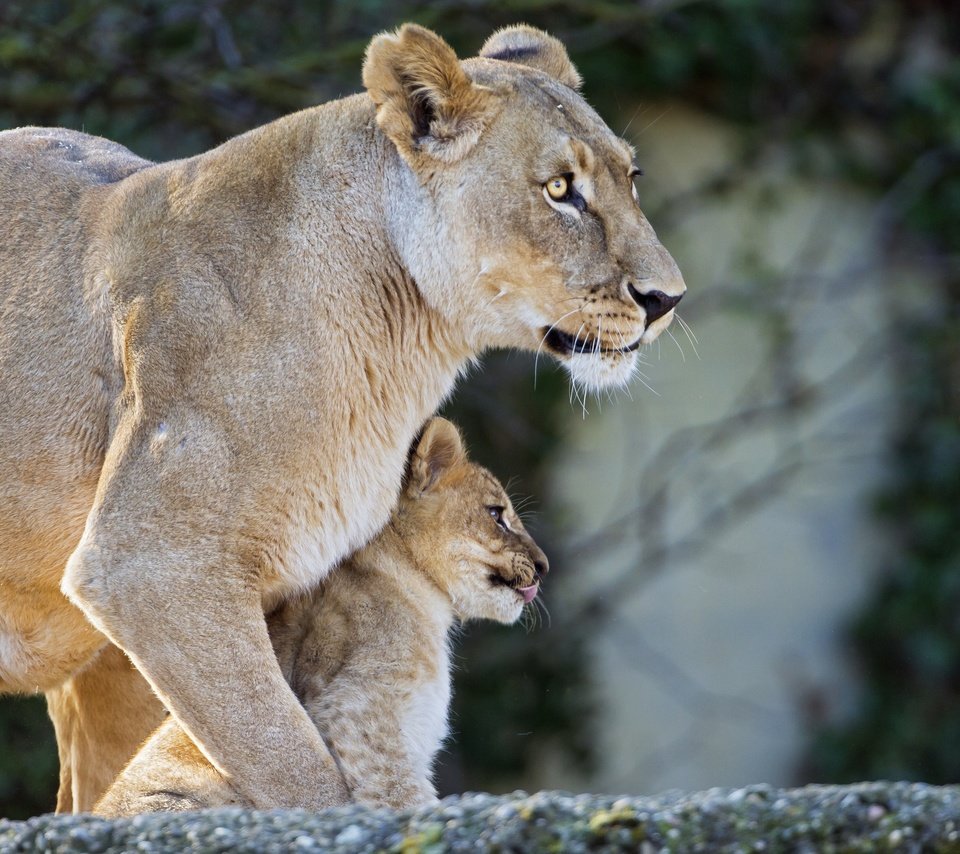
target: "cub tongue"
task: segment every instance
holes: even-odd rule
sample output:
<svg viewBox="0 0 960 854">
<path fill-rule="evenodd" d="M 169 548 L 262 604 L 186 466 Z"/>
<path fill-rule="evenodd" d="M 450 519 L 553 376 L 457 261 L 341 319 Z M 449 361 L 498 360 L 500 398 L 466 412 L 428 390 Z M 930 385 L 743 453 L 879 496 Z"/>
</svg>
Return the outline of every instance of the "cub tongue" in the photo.
<svg viewBox="0 0 960 854">
<path fill-rule="evenodd" d="M 529 604 L 537 596 L 539 584 L 535 583 L 525 587 L 516 588 L 517 592 L 522 595 L 525 604 Z"/>
</svg>

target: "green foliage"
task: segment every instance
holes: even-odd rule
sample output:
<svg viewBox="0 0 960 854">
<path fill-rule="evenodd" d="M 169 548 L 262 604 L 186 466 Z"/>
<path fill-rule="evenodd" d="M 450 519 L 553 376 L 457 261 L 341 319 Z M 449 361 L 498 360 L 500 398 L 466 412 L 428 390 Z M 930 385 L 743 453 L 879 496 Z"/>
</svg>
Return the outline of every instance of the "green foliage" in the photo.
<svg viewBox="0 0 960 854">
<path fill-rule="evenodd" d="M 9 697 L 0 702 L 0 804 L 0 817 L 21 818 L 52 810 L 55 800 L 58 761 L 53 730 L 47 715 L 44 700 L 38 697 Z"/>
<path fill-rule="evenodd" d="M 810 762 L 814 776 L 843 782 L 866 778 L 923 780 L 934 783 L 955 783 L 960 777 L 960 399 L 957 381 L 960 364 L 960 318 L 954 317 L 925 327 L 916 324 L 910 331 L 911 342 L 921 342 L 905 351 L 904 379 L 910 383 L 907 395 L 910 419 L 904 422 L 891 453 L 892 478 L 876 509 L 887 530 L 891 545 L 884 580 L 854 625 L 851 640 L 865 679 L 862 704 L 855 717 L 843 724 L 824 728 L 815 741 Z"/>
<path fill-rule="evenodd" d="M 866 778 L 911 779 L 950 784 L 960 778 L 960 472 L 960 273 L 956 260 L 960 237 L 955 225 L 960 214 L 960 66 L 956 60 L 960 19 L 956 7 L 944 6 L 912 19 L 904 8 L 913 4 L 861 4 L 865 11 L 887 16 L 887 48 L 867 67 L 850 62 L 853 49 L 837 58 L 855 68 L 854 82 L 837 80 L 837 108 L 853 109 L 852 119 L 873 132 L 873 144 L 866 146 L 853 134 L 839 136 L 840 160 L 851 175 L 886 192 L 886 201 L 900 200 L 903 209 L 887 223 L 892 256 L 911 230 L 929 240 L 926 250 L 940 272 L 939 290 L 926 305 L 903 304 L 892 344 L 899 369 L 899 426 L 888 456 L 889 483 L 877 502 L 876 512 L 888 544 L 883 579 L 850 628 L 850 644 L 864 681 L 859 706 L 846 722 L 817 725 L 805 772 L 815 779 L 849 781 Z"/>
</svg>

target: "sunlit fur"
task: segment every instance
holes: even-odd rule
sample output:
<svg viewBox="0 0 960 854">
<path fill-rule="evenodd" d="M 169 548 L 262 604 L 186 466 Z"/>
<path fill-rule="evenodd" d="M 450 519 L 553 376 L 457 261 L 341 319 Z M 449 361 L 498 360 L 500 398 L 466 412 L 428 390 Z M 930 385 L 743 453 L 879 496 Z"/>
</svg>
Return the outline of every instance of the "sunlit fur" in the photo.
<svg viewBox="0 0 960 854">
<path fill-rule="evenodd" d="M 456 428 L 444 419 L 432 419 L 415 448 L 399 503 L 383 532 L 329 576 L 313 593 L 289 600 L 268 616 L 271 639 L 283 672 L 337 762 L 337 770 L 352 800 L 374 806 L 413 807 L 436 800 L 430 766 L 445 737 L 450 693 L 448 636 L 455 621 L 486 618 L 512 624 L 523 611 L 524 598 L 517 588 L 535 585 L 546 568 L 545 556 L 526 533 L 501 484 L 490 473 L 466 459 Z M 252 806 L 204 757 L 171 719 L 158 729 L 112 786 L 95 811 L 110 816 L 233 805 Z M 502 526 L 492 516 L 490 508 L 503 508 Z"/>
<path fill-rule="evenodd" d="M 571 382 L 590 392 L 606 388 L 616 388 L 626 386 L 632 378 L 638 355 L 634 352 L 623 355 L 610 355 L 576 354 L 569 357 L 563 363 L 571 378 Z"/>
</svg>

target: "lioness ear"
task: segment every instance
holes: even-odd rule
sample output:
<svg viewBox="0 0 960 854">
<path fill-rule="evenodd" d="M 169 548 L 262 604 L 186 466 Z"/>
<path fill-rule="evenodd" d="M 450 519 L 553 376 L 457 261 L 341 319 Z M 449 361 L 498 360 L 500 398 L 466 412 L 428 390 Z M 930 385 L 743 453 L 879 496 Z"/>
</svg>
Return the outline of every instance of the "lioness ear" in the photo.
<svg viewBox="0 0 960 854">
<path fill-rule="evenodd" d="M 525 25 L 519 25 L 501 29 L 490 36 L 481 49 L 480 57 L 494 59 L 525 65 L 547 73 L 574 90 L 579 90 L 582 82 L 579 72 L 570 60 L 565 47 L 560 41 L 541 30 Z"/>
<path fill-rule="evenodd" d="M 465 459 L 466 455 L 459 431 L 453 423 L 441 417 L 434 417 L 427 423 L 416 446 L 411 452 L 406 480 L 407 493 L 417 495 L 426 492 L 433 488 L 445 472 Z"/>
<path fill-rule="evenodd" d="M 377 123 L 405 157 L 422 151 L 439 160 L 452 163 L 464 156 L 476 142 L 496 107 L 494 93 L 473 83 L 463 70 L 452 48 L 432 31 L 413 24 L 405 24 L 393 34 L 381 34 L 374 38 L 368 47 L 363 68 L 363 82 L 377 107 Z"/>
</svg>

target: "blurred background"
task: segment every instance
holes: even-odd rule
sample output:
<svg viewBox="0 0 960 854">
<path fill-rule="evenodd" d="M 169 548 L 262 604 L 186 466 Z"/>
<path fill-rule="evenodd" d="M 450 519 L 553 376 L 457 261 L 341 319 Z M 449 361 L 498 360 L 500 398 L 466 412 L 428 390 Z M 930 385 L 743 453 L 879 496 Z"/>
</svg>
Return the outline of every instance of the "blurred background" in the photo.
<svg viewBox="0 0 960 854">
<path fill-rule="evenodd" d="M 642 207 L 685 274 L 689 289 L 678 323 L 644 354 L 643 376 L 626 392 L 582 399 L 552 367 L 517 354 L 492 354 L 458 390 L 447 412 L 463 426 L 474 454 L 530 501 L 530 525 L 553 562 L 541 612 L 521 628 L 469 627 L 459 645 L 452 741 L 441 759 L 442 791 L 556 788 L 637 793 L 766 782 L 781 785 L 873 778 L 960 781 L 960 22 L 960 7 L 948 0 L 648 0 L 629 3 L 538 0 L 449 0 L 437 3 L 200 0 L 5 0 L 0 6 L 0 127 L 62 125 L 109 137 L 154 160 L 188 156 L 282 114 L 359 90 L 362 53 L 372 34 L 410 20 L 434 28 L 463 56 L 473 55 L 494 28 L 525 20 L 562 38 L 585 79 L 585 96 L 638 150 Z M 53 809 L 57 760 L 42 698 L 0 698 L 0 816 L 19 817 Z"/>
</svg>

